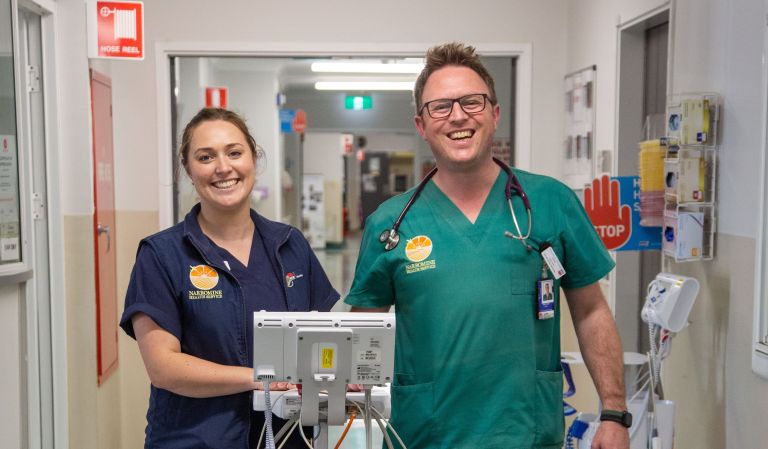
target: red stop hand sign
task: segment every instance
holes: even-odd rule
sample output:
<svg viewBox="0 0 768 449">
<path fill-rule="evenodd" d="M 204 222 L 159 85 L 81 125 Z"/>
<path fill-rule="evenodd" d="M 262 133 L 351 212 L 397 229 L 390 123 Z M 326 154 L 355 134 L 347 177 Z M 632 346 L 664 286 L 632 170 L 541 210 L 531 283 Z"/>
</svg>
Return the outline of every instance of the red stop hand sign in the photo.
<svg viewBox="0 0 768 449">
<path fill-rule="evenodd" d="M 595 228 L 608 250 L 613 250 L 621 247 L 628 241 L 631 235 L 631 207 L 627 205 L 622 206 L 620 202 L 620 188 L 619 181 L 611 179 L 607 176 L 603 176 L 599 179 L 593 180 L 592 186 L 585 189 L 584 195 L 585 209 Z"/>
</svg>

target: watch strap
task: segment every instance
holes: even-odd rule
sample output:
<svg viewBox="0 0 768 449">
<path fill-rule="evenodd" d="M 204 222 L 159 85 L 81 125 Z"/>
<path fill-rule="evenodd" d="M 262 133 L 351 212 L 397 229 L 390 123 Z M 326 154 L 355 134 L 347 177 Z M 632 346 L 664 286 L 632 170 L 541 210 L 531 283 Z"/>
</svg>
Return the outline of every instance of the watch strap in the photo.
<svg viewBox="0 0 768 449">
<path fill-rule="evenodd" d="M 616 422 L 628 428 L 632 426 L 632 415 L 627 411 L 620 411 L 607 409 L 601 410 L 600 421 L 611 421 Z"/>
</svg>

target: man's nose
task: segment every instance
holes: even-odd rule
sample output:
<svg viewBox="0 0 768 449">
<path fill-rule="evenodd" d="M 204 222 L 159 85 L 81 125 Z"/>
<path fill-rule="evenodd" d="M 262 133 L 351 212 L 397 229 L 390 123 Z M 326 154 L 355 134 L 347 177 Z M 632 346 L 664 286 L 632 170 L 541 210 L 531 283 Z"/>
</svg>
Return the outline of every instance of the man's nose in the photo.
<svg viewBox="0 0 768 449">
<path fill-rule="evenodd" d="M 469 116 L 463 109 L 458 101 L 454 100 L 451 107 L 451 111 L 448 117 L 452 120 L 459 120 L 464 119 Z"/>
</svg>

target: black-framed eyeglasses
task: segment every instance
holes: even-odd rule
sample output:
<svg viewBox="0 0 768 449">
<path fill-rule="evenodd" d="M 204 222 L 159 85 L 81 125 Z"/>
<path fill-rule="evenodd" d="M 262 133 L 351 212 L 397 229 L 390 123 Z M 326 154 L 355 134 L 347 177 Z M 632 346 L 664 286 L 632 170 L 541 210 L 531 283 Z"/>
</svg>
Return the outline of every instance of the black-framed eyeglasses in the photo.
<svg viewBox="0 0 768 449">
<path fill-rule="evenodd" d="M 419 114 L 423 113 L 425 108 L 430 116 L 435 119 L 448 117 L 451 113 L 454 103 L 458 103 L 462 110 L 468 114 L 475 114 L 481 112 L 485 109 L 487 102 L 491 102 L 488 94 L 470 94 L 454 99 L 439 99 L 426 102 L 422 107 Z"/>
</svg>

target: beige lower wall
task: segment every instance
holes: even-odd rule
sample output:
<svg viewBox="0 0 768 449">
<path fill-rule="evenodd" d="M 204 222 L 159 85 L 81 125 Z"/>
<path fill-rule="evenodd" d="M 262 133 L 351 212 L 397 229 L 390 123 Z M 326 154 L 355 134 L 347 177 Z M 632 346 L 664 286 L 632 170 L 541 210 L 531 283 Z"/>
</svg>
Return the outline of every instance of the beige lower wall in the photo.
<svg viewBox="0 0 768 449">
<path fill-rule="evenodd" d="M 121 408 L 121 443 L 123 449 L 143 448 L 150 384 L 136 342 L 120 329 L 118 339 L 120 359 L 120 391 L 122 399 Z M 117 244 L 118 270 L 117 284 L 118 292 L 118 312 L 122 314 L 125 294 L 129 282 L 138 244 L 141 239 L 156 232 L 158 228 L 159 217 L 157 212 L 137 211 L 125 211 L 116 213 L 117 227 L 120 237 Z"/>
<path fill-rule="evenodd" d="M 73 215 L 64 217 L 65 290 L 67 321 L 67 362 L 69 425 L 69 447 L 83 449 L 98 449 L 100 442 L 98 437 L 101 427 L 109 427 L 108 421 L 115 419 L 112 413 L 99 413 L 99 389 L 97 385 L 97 375 L 95 311 L 93 222 L 92 215 Z M 112 378 L 106 382 L 113 382 Z M 110 410 L 120 409 L 116 407 Z"/>
<path fill-rule="evenodd" d="M 21 309 L 23 305 L 19 292 L 19 284 L 12 284 L 0 286 L 0 343 L 0 360 L 3 364 L 3 368 L 0 372 L 0 412 L 0 447 L 5 448 L 22 447 L 23 442 L 21 411 L 25 410 L 25 406 L 22 402 L 23 397 L 22 354 L 24 348 L 25 336 L 21 335 L 23 327 L 22 322 L 23 314 Z"/>
<path fill-rule="evenodd" d="M 67 313 L 69 416 L 69 447 L 80 449 L 129 449 L 143 447 L 145 421 L 149 384 L 139 353 L 133 340 L 119 332 L 118 351 L 119 357 L 118 368 L 101 386 L 97 386 L 96 362 L 94 266 L 93 216 L 78 216 L 64 216 L 65 260 L 65 290 L 67 301 Z M 122 313 L 124 296 L 139 239 L 156 231 L 158 220 L 157 212 L 116 212 L 116 233 L 118 265 L 118 314 Z"/>
</svg>

